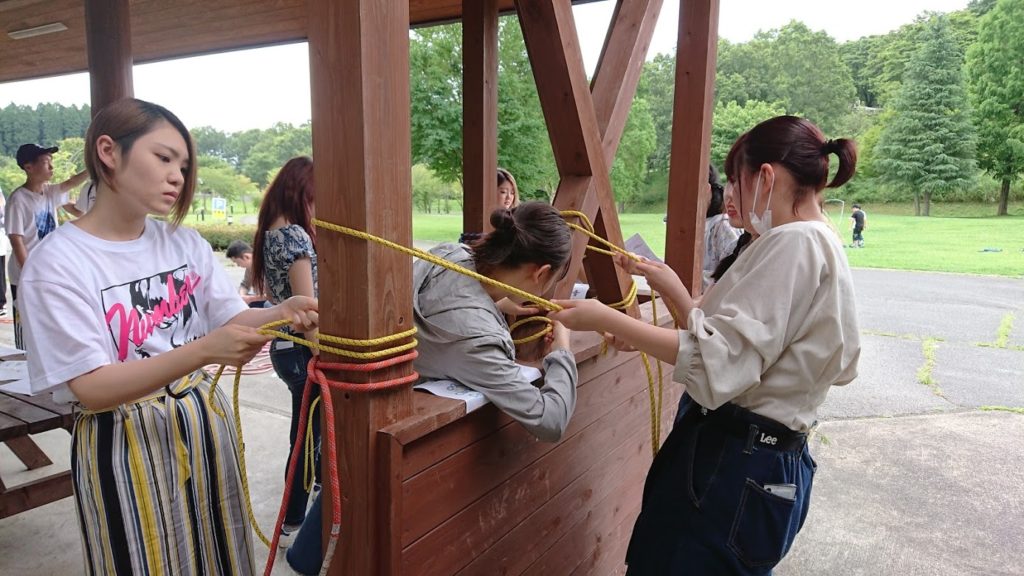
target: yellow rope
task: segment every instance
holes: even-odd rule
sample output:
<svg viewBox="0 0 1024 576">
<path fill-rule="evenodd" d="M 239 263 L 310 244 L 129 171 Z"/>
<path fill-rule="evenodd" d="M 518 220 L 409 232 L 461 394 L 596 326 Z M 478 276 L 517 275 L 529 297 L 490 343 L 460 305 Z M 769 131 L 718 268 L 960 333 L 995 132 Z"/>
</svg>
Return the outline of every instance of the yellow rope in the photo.
<svg viewBox="0 0 1024 576">
<path fill-rule="evenodd" d="M 660 445 L 661 412 L 663 393 L 663 374 L 661 362 L 656 360 L 657 372 L 657 391 L 655 391 L 655 379 L 651 369 L 649 357 L 642 351 L 640 355 L 648 380 L 648 390 L 651 424 L 652 453 L 656 454 Z M 593 240 L 608 247 L 609 251 L 589 244 L 586 249 L 611 256 L 617 253 L 624 254 L 631 259 L 637 262 L 642 261 L 639 257 L 597 235 L 594 227 L 586 214 L 579 211 L 567 210 L 560 213 L 564 218 L 575 217 L 581 221 L 582 225 L 567 222 L 568 226 L 588 236 Z M 625 298 L 621 301 L 607 306 L 616 309 L 625 310 L 636 302 L 638 289 L 636 282 L 633 282 L 629 291 Z M 652 288 L 652 324 L 657 326 L 657 314 L 656 301 L 658 296 Z M 607 340 L 602 344 L 601 355 L 607 353 Z M 678 325 L 678 319 L 674 310 L 669 305 L 669 310 Z"/>
<path fill-rule="evenodd" d="M 552 332 L 552 328 L 553 321 L 545 316 L 532 316 L 518 320 L 508 327 L 510 333 L 520 326 L 533 322 L 539 322 L 548 324 L 545 328 L 534 334 L 523 338 L 513 340 L 514 344 L 518 345 L 528 343 L 539 339 Z"/>
<path fill-rule="evenodd" d="M 388 344 L 414 336 L 418 330 L 414 327 L 401 333 L 370 339 L 354 339 L 322 334 L 317 335 L 320 342 L 315 342 L 295 335 L 274 329 L 274 328 L 289 324 L 289 320 L 279 320 L 260 327 L 257 332 L 261 334 L 273 336 L 301 344 L 310 348 L 351 358 L 369 360 L 393 356 L 412 349 L 416 347 L 418 342 L 414 339 L 408 343 L 378 351 L 360 352 L 323 344 L 322 342 L 328 342 L 353 347 L 373 347 Z"/>
<path fill-rule="evenodd" d="M 313 437 L 313 427 L 315 411 L 321 399 L 319 396 L 313 400 L 310 406 L 307 422 L 307 428 L 304 443 L 304 451 L 303 458 L 304 464 L 303 477 L 303 481 L 306 492 L 311 492 L 315 474 L 313 471 L 316 465 L 315 458 L 315 447 Z"/>
<path fill-rule="evenodd" d="M 249 519 L 258 537 L 268 548 L 271 543 L 259 526 L 252 507 L 245 456 L 245 447 L 240 414 L 239 391 L 242 372 L 239 368 L 235 373 L 234 377 L 232 399 L 234 418 L 234 424 L 239 446 L 238 452 L 241 482 L 246 509 Z M 212 380 L 209 395 L 209 406 L 212 411 L 223 419 L 228 419 L 223 410 L 214 402 L 216 386 L 226 366 L 222 364 Z"/>
<path fill-rule="evenodd" d="M 380 346 L 411 337 L 417 333 L 415 328 L 400 333 L 372 339 L 353 339 L 323 334 L 318 335 L 319 343 L 275 329 L 290 323 L 286 319 L 260 326 L 258 333 L 277 337 L 320 350 L 355 359 L 376 359 L 395 355 L 415 348 L 418 342 L 414 339 L 408 343 L 377 351 L 359 352 L 324 344 L 323 342 L 361 348 Z M 533 302 L 539 307 L 553 311 L 561 311 L 562 307 L 550 301 L 504 283 L 500 282 L 416 248 L 409 248 L 376 236 L 350 228 L 315 219 L 313 224 L 322 228 L 374 242 L 467 276 Z M 252 508 L 245 457 L 245 449 L 238 396 L 242 371 L 238 369 L 234 376 L 232 399 L 236 432 L 239 444 L 239 459 L 242 487 L 248 516 L 259 539 L 268 547 L 272 544 L 260 528 Z M 649 384 L 648 391 L 651 412 L 652 452 L 656 454 L 660 444 L 660 426 L 662 387 L 662 374 L 661 363 L 657 362 L 658 370 L 657 399 L 655 393 L 654 380 L 647 353 L 640 353 Z M 596 235 L 593 225 L 584 213 L 576 211 L 562 211 L 562 217 L 578 217 L 584 226 L 566 222 L 570 227 L 586 234 L 592 239 L 611 248 L 607 250 L 588 245 L 588 249 L 611 255 L 615 252 L 623 254 L 638 262 L 638 257 Z M 309 419 L 304 450 L 304 483 L 309 490 L 311 481 L 310 472 L 315 463 L 311 442 L 312 417 Z M 222 418 L 227 416 L 213 401 L 215 389 L 225 368 L 222 364 L 212 380 L 210 390 L 210 409 Z M 625 298 L 610 307 L 625 310 L 637 300 L 637 286 L 634 282 Z M 547 317 L 536 316 L 519 320 L 509 327 L 510 331 L 528 322 L 552 322 Z M 536 334 L 514 341 L 517 345 L 541 338 L 553 329 L 550 325 Z M 653 295 L 652 306 L 655 325 L 657 317 Z M 319 398 L 311 405 L 311 413 L 317 402 Z"/>
<path fill-rule="evenodd" d="M 374 242 L 445 268 L 465 275 L 484 283 L 500 288 L 505 291 L 523 298 L 542 308 L 552 311 L 561 311 L 562 307 L 550 301 L 515 287 L 498 281 L 419 249 L 406 247 L 371 234 L 320 220 L 314 218 L 313 223 L 318 227 Z"/>
</svg>

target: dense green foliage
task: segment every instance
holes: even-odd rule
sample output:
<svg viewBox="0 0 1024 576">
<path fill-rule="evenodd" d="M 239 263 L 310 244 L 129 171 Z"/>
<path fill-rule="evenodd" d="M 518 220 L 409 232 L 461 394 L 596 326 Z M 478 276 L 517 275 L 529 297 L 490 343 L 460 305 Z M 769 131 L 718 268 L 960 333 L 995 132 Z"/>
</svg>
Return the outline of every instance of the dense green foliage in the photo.
<svg viewBox="0 0 1024 576">
<path fill-rule="evenodd" d="M 968 51 L 967 62 L 969 90 L 978 134 L 978 164 L 1001 183 L 998 214 L 1006 215 L 1011 183 L 1024 172 L 1024 56 L 1024 0 L 976 1 L 971 5 L 986 4 L 989 11 L 982 17 L 977 41 Z"/>
<path fill-rule="evenodd" d="M 1024 199 L 1020 178 L 1024 165 L 1024 0 L 972 0 L 966 9 L 943 15 L 927 12 L 896 30 L 843 43 L 796 20 L 758 34 L 748 42 L 719 41 L 710 160 L 719 167 L 735 138 L 761 120 L 781 113 L 808 116 L 830 137 L 852 137 L 859 143 L 858 173 L 849 184 L 828 194 L 848 201 L 905 202 L 919 199 L 925 215 L 931 200 L 999 203 L 992 213 L 1006 213 L 1009 202 Z M 442 213 L 461 210 L 462 136 L 462 30 L 458 24 L 416 29 L 410 34 L 410 77 L 412 125 L 413 198 L 419 210 Z M 658 212 L 665 204 L 670 158 L 675 66 L 675 54 L 655 54 L 645 63 L 612 172 L 613 189 L 621 210 Z M 498 163 L 515 174 L 523 198 L 551 198 L 559 180 L 521 29 L 513 16 L 500 18 Z M 311 127 L 309 123 L 225 133 L 210 126 L 192 129 L 200 154 L 198 208 L 214 196 L 226 197 L 244 207 L 258 205 L 260 194 L 288 158 L 311 153 Z M 80 139 L 88 123 L 89 109 L 42 103 L 34 108 L 11 104 L 0 111 L 0 184 L 7 192 L 24 179 L 11 156 L 23 142 L 58 143 L 63 148 L 55 163 L 58 179 L 80 169 Z"/>
<path fill-rule="evenodd" d="M 933 195 L 952 193 L 970 184 L 974 176 L 974 131 L 969 117 L 962 73 L 962 54 L 944 17 L 936 17 L 929 22 L 919 36 L 921 46 L 914 54 L 907 66 L 901 90 L 895 100 L 892 117 L 883 130 L 875 153 L 882 179 L 913 191 L 917 215 L 928 216 Z"/>
</svg>

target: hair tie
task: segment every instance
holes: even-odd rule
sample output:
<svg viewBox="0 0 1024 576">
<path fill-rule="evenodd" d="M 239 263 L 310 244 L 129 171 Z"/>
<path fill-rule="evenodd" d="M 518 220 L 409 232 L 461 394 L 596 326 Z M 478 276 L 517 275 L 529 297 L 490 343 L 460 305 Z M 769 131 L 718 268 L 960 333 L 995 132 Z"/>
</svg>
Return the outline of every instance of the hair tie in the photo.
<svg viewBox="0 0 1024 576">
<path fill-rule="evenodd" d="M 829 139 L 825 141 L 822 147 L 822 151 L 823 155 L 828 155 L 835 152 L 838 152 L 839 146 L 836 140 Z"/>
</svg>

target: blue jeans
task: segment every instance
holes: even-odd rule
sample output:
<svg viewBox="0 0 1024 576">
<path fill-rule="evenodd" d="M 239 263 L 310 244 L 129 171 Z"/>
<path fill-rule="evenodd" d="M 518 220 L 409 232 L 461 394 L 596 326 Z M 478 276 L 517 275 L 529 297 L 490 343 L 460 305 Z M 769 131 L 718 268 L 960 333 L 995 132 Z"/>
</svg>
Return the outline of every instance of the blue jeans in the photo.
<svg viewBox="0 0 1024 576">
<path fill-rule="evenodd" d="M 289 463 L 293 452 L 296 450 L 295 441 L 297 436 L 302 400 L 307 378 L 307 366 L 312 354 L 309 348 L 281 339 L 276 339 L 272 344 L 270 356 L 275 372 L 287 385 L 291 394 L 291 418 L 289 438 Z M 303 482 L 303 463 L 300 446 L 300 456 L 288 499 L 287 510 L 284 523 L 292 526 L 301 524 L 305 515 L 309 494 Z M 319 482 L 320 411 L 319 406 L 308 414 L 312 421 L 314 446 L 317 453 L 315 471 L 316 482 Z M 319 396 L 319 388 L 314 387 L 310 395 L 310 404 Z"/>
<path fill-rule="evenodd" d="M 295 538 L 292 545 L 286 552 L 286 559 L 291 568 L 302 575 L 318 575 L 323 560 L 322 543 L 322 507 L 321 498 L 324 491 L 320 490 L 317 494 L 302 526 Z"/>
<path fill-rule="evenodd" d="M 641 511 L 635 525 L 627 554 L 628 576 L 642 576 L 726 574 L 741 575 L 770 575 L 774 567 L 787 553 L 806 518 L 816 466 L 804 442 L 788 451 L 769 448 L 753 440 L 754 436 L 737 434 L 734 420 L 740 420 L 740 427 L 754 421 L 768 436 L 787 433 L 781 425 L 732 405 L 719 407 L 719 413 L 706 416 L 699 405 L 690 400 L 683 403 L 684 411 L 653 462 L 646 481 Z"/>
</svg>

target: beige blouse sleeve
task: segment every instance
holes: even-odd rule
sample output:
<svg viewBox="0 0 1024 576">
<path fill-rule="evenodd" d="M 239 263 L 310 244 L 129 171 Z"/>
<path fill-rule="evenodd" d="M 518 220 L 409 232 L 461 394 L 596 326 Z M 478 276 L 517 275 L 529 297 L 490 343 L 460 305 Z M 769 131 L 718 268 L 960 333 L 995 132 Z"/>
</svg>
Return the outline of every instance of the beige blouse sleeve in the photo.
<svg viewBox="0 0 1024 576">
<path fill-rule="evenodd" d="M 717 301 L 713 310 L 694 309 L 688 317 L 687 330 L 679 330 L 679 349 L 674 374 L 675 381 L 685 384 L 688 392 L 700 406 L 714 409 L 759 386 L 763 375 L 779 358 L 788 344 L 803 329 L 815 294 L 827 269 L 825 255 L 815 239 L 804 234 L 780 232 L 757 240 L 745 254 L 743 270 L 726 276 L 715 287 Z"/>
</svg>

